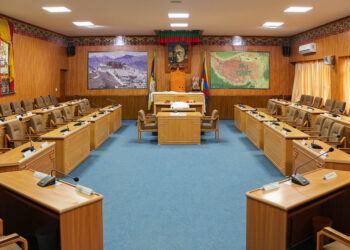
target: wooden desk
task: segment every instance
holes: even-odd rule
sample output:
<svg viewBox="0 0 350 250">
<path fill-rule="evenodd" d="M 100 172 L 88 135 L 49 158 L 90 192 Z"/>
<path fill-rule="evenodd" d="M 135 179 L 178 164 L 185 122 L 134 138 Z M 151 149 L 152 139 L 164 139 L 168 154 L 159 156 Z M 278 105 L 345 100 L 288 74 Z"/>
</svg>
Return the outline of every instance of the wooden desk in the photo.
<svg viewBox="0 0 350 250">
<path fill-rule="evenodd" d="M 284 123 L 279 122 L 280 126 L 275 127 L 268 122 L 264 123 L 264 153 L 267 158 L 278 168 L 283 175 L 288 176 L 292 174 L 293 158 L 292 152 L 293 147 L 292 140 L 295 139 L 306 139 L 310 136 Z M 285 134 L 281 131 L 283 127 L 292 131 Z"/>
<path fill-rule="evenodd" d="M 87 121 L 91 123 L 90 130 L 90 146 L 91 150 L 96 150 L 99 146 L 103 145 L 101 144 L 108 139 L 110 134 L 109 130 L 110 126 L 110 113 L 108 112 L 103 113 L 105 114 L 99 114 L 99 112 L 95 112 L 83 117 L 78 120 L 83 121 Z M 92 116 L 96 115 L 97 117 L 95 118 Z"/>
<path fill-rule="evenodd" d="M 51 186 L 43 188 L 38 186 L 37 183 L 40 179 L 33 176 L 33 171 L 24 170 L 22 171 L 9 172 L 0 174 L 0 217 L 6 221 L 4 229 L 6 234 L 17 232 L 21 235 L 33 235 L 37 229 L 48 225 L 56 229 L 59 239 L 61 250 L 99 250 L 103 249 L 102 195 L 96 194 L 89 196 L 80 193 L 76 191 L 74 186 L 64 182 L 60 185 Z M 31 249 L 31 244 L 28 248 Z"/>
<path fill-rule="evenodd" d="M 164 108 L 163 108 L 162 107 L 161 112 L 196 112 L 196 109 L 195 108 L 181 109 Z"/>
<path fill-rule="evenodd" d="M 198 112 L 184 112 L 178 113 L 162 112 L 157 113 L 158 127 L 158 144 L 201 144 L 201 130 L 200 132 L 201 124 L 201 119 L 202 115 Z"/>
<path fill-rule="evenodd" d="M 305 141 L 307 145 L 303 145 L 302 140 L 293 140 L 293 173 L 296 167 L 309 160 L 316 157 L 321 154 L 321 151 L 328 151 L 330 147 L 334 147 L 334 151 L 328 153 L 328 156 L 323 156 L 313 161 L 299 169 L 297 173 L 303 173 L 311 171 L 320 168 L 336 169 L 339 170 L 350 171 L 350 155 L 338 149 L 333 146 L 331 146 L 324 142 L 317 140 L 307 140 Z M 311 149 L 310 146 L 313 141 L 315 143 L 320 146 L 324 149 Z"/>
<path fill-rule="evenodd" d="M 157 114 L 158 112 L 162 112 L 162 109 L 166 108 L 170 109 L 171 105 L 171 103 L 157 102 L 158 103 L 154 103 L 154 114 Z M 204 114 L 204 103 L 197 102 L 199 103 L 189 103 L 189 105 L 190 109 L 194 109 L 202 114 Z"/>
<path fill-rule="evenodd" d="M 50 141 L 46 147 L 42 148 L 39 146 L 44 142 L 32 142 L 33 146 L 37 150 L 28 156 L 24 158 L 23 156 L 22 149 L 29 147 L 30 143 L 28 142 L 7 152 L 0 155 L 0 173 L 3 172 L 14 171 L 26 169 L 31 169 L 37 171 L 43 172 L 49 174 L 52 169 L 55 169 L 55 143 Z"/>
<path fill-rule="evenodd" d="M 350 205 L 350 172 L 326 169 L 321 169 L 304 175 L 309 180 L 310 184 L 306 186 L 301 186 L 293 184 L 289 186 L 287 180 L 280 182 L 280 188 L 269 191 L 264 191 L 260 188 L 246 193 L 247 201 L 247 209 L 246 250 L 284 250 L 293 246 L 312 235 L 312 225 L 311 220 L 313 216 L 320 215 L 330 217 L 333 221 L 333 227 L 343 233 L 348 234 L 350 230 L 350 218 L 348 209 Z M 333 171 L 339 176 L 334 179 L 326 181 L 322 179 L 324 175 Z"/>
<path fill-rule="evenodd" d="M 294 104 L 290 106 L 296 109 L 306 111 L 308 114 L 309 119 L 311 126 L 312 127 L 313 127 L 316 117 L 321 114 L 327 113 L 329 112 L 321 109 L 314 108 L 304 105 L 302 105 L 298 106 Z"/>
<path fill-rule="evenodd" d="M 234 106 L 234 123 L 236 128 L 240 130 L 240 132 L 245 133 L 246 131 L 246 112 L 248 111 L 257 110 L 247 105 L 243 105 L 241 106 L 237 104 L 237 105 Z"/>
<path fill-rule="evenodd" d="M 56 142 L 56 168 L 66 174 L 68 174 L 85 159 L 89 156 L 90 152 L 90 124 L 84 124 L 81 126 L 74 126 L 75 122 L 68 123 L 68 125 L 54 130 L 41 136 L 42 140 L 44 140 Z M 71 131 L 65 135 L 60 131 L 65 128 L 68 126 Z"/>
<path fill-rule="evenodd" d="M 273 121 L 275 120 L 275 118 L 269 115 L 262 112 L 258 112 L 254 115 L 251 111 L 247 111 L 246 114 L 246 133 L 247 137 L 258 149 L 263 150 L 264 148 L 264 122 Z"/>
<path fill-rule="evenodd" d="M 110 112 L 110 125 L 109 130 L 110 134 L 115 133 L 122 125 L 122 105 L 119 104 L 116 108 L 112 105 L 107 106 L 101 109 L 101 110 Z"/>
<path fill-rule="evenodd" d="M 281 99 L 271 99 L 269 100 L 275 103 L 276 103 L 277 107 L 277 114 L 282 115 L 280 116 L 285 116 L 287 107 L 292 104 L 293 104 L 293 102 Z"/>
</svg>

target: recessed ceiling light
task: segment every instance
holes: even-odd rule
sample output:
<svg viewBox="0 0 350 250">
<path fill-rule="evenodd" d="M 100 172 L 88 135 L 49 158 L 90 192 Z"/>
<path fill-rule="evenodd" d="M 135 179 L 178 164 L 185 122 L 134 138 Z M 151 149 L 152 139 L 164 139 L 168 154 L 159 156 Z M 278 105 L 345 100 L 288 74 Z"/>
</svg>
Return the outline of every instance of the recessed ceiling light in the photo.
<svg viewBox="0 0 350 250">
<path fill-rule="evenodd" d="M 168 17 L 171 18 L 189 18 L 189 13 L 168 13 Z"/>
<path fill-rule="evenodd" d="M 67 12 L 71 12 L 71 10 L 63 6 L 59 6 L 55 7 L 43 7 L 41 8 L 47 11 L 52 13 Z"/>
<path fill-rule="evenodd" d="M 78 22 L 73 22 L 74 25 L 79 26 L 93 26 L 94 24 L 92 22 L 88 21 L 76 21 Z"/>
<path fill-rule="evenodd" d="M 265 22 L 263 25 L 263 27 L 270 28 L 277 28 L 283 25 L 285 23 L 283 22 Z"/>
<path fill-rule="evenodd" d="M 297 7 L 294 6 L 290 7 L 284 10 L 284 12 L 291 12 L 302 13 L 307 12 L 313 9 L 313 7 Z"/>
<path fill-rule="evenodd" d="M 173 0 L 169 2 L 173 4 L 182 3 L 182 1 L 178 0 Z"/>
<path fill-rule="evenodd" d="M 170 26 L 173 27 L 188 27 L 188 23 L 171 23 Z"/>
</svg>

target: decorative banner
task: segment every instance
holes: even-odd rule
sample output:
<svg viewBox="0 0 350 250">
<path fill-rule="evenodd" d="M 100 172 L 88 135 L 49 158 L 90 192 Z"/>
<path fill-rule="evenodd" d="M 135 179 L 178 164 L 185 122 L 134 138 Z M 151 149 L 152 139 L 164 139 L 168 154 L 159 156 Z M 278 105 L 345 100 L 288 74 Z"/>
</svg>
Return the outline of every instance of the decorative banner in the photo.
<svg viewBox="0 0 350 250">
<path fill-rule="evenodd" d="M 115 51 L 113 52 L 88 52 L 88 89 L 142 89 L 147 88 L 148 52 L 131 51 L 127 52 L 123 51 Z"/>
<path fill-rule="evenodd" d="M 14 73 L 13 52 L 12 40 L 13 38 L 13 28 L 12 24 L 1 17 L 0 22 L 0 68 L 1 90 L 0 95 L 5 95 L 14 93 Z"/>
<path fill-rule="evenodd" d="M 270 58 L 269 52 L 238 52 L 227 51 L 223 52 L 212 52 L 210 55 L 210 69 L 211 75 L 210 87 L 213 89 L 269 89 L 269 56 Z"/>
<path fill-rule="evenodd" d="M 187 43 L 198 44 L 200 41 L 200 33 L 199 29 L 194 31 L 160 31 L 158 35 L 158 40 L 159 44 L 174 43 L 181 43 L 185 42 Z"/>
</svg>

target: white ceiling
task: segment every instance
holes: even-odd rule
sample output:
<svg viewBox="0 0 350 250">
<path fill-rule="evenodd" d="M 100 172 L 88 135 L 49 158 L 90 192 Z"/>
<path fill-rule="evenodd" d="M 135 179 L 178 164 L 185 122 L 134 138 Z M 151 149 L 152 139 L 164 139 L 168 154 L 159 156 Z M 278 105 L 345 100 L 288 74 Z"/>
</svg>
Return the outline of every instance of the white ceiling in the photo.
<svg viewBox="0 0 350 250">
<path fill-rule="evenodd" d="M 257 36 L 290 36 L 326 23 L 350 15 L 350 0 L 182 0 L 182 3 L 172 4 L 168 0 L 49 0 L 1 0 L 0 13 L 68 36 L 137 35 L 154 35 L 154 30 L 170 29 L 170 21 L 167 16 L 167 12 L 190 12 L 188 29 L 196 29 L 203 30 L 205 35 L 234 35 Z M 307 13 L 284 13 L 283 10 L 291 6 L 311 6 L 315 8 Z M 49 13 L 43 10 L 41 6 L 64 6 L 69 8 L 73 11 L 69 13 Z M 280 29 L 267 29 L 260 26 L 266 21 L 281 21 L 285 23 Z M 91 21 L 96 25 L 103 26 L 98 28 L 87 28 L 77 27 L 72 24 L 73 21 Z"/>
</svg>

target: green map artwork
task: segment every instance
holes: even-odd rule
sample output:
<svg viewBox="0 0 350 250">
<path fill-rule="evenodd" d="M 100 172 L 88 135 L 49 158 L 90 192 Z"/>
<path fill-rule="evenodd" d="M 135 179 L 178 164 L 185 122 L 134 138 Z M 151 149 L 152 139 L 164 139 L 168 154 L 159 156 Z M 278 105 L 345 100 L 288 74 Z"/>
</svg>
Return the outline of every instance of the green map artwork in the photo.
<svg viewBox="0 0 350 250">
<path fill-rule="evenodd" d="M 269 89 L 269 78 L 270 57 L 269 52 L 240 52 L 225 51 L 221 52 L 211 52 L 210 57 L 210 87 L 213 89 Z"/>
</svg>

